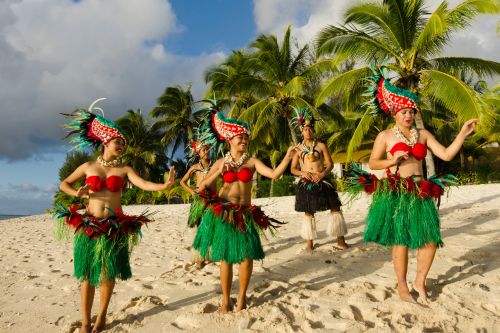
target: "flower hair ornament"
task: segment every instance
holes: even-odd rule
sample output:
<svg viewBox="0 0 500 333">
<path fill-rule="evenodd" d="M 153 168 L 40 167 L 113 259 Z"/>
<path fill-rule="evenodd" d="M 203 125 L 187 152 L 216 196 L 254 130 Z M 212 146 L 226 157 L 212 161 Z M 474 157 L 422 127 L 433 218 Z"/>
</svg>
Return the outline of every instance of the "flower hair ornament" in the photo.
<svg viewBox="0 0 500 333">
<path fill-rule="evenodd" d="M 202 120 L 200 125 L 198 128 L 198 137 L 197 142 L 201 145 L 206 145 L 212 148 L 216 155 L 223 155 L 222 150 L 224 141 L 229 140 L 238 135 L 243 134 L 250 134 L 249 126 L 248 123 L 231 118 L 226 118 L 219 108 L 215 99 L 206 99 L 199 102 L 204 104 L 198 112 L 202 112 Z"/>
<path fill-rule="evenodd" d="M 110 120 L 94 113 L 94 111 L 100 111 L 103 116 L 104 113 L 102 109 L 95 106 L 98 102 L 107 99 L 105 98 L 99 98 L 92 103 L 87 110 L 81 109 L 69 114 L 60 113 L 64 116 L 74 118 L 67 124 L 63 126 L 69 131 L 64 138 L 67 138 L 74 135 L 69 142 L 74 145 L 70 150 L 89 148 L 87 147 L 97 148 L 102 144 L 106 144 L 113 139 L 120 138 L 125 142 L 127 142 L 119 126 Z"/>
<path fill-rule="evenodd" d="M 408 90 L 397 87 L 391 84 L 388 77 L 387 68 L 384 66 L 378 69 L 371 65 L 372 75 L 366 78 L 368 85 L 368 91 L 366 95 L 372 98 L 365 104 L 372 109 L 374 114 L 383 114 L 389 117 L 389 116 L 394 115 L 401 110 L 409 108 L 413 109 L 417 112 L 419 111 L 418 104 L 418 95 Z"/>
<path fill-rule="evenodd" d="M 303 127 L 310 127 L 314 129 L 315 123 L 315 119 L 312 112 L 307 108 L 305 107 L 295 107 L 294 109 L 295 113 L 295 117 L 293 117 L 290 121 L 291 125 L 302 130 Z"/>
</svg>

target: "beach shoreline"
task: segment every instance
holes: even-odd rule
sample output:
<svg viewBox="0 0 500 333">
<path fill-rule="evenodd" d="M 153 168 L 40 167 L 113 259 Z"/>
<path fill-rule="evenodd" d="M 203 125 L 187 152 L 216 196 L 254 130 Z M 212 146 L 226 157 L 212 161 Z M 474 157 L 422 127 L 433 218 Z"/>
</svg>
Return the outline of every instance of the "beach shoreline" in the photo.
<svg viewBox="0 0 500 333">
<path fill-rule="evenodd" d="M 134 251 L 131 260 L 133 278 L 118 282 L 109 309 L 107 332 L 341 332 L 391 332 L 398 331 L 421 332 L 491 332 L 500 331 L 500 236 L 500 183 L 454 187 L 448 196 L 443 197 L 440 210 L 444 248 L 439 249 L 429 275 L 429 289 L 432 302 L 428 307 L 398 301 L 389 249 L 361 241 L 369 197 L 363 195 L 342 208 L 350 231 L 346 238 L 352 248 L 342 252 L 334 251 L 334 241 L 325 234 L 328 213 L 318 213 L 318 246 L 312 255 L 300 251 L 306 243 L 298 236 L 303 216 L 293 210 L 294 197 L 259 198 L 254 200 L 268 215 L 289 223 L 278 229 L 275 237 L 268 235 L 262 238 L 266 259 L 255 262 L 254 273 L 249 288 L 249 309 L 223 316 L 217 313 L 220 296 L 218 263 L 211 263 L 201 270 L 194 268 L 191 246 L 195 230 L 185 227 L 190 205 L 124 206 L 125 213 L 136 214 L 147 210 L 154 213 L 155 222 L 143 229 L 143 239 Z M 54 222 L 48 214 L 14 218 L 1 221 L 0 229 L 5 237 L 0 246 L 3 270 L 0 282 L 0 332 L 78 332 L 80 313 L 79 283 L 72 277 L 72 244 L 68 241 L 56 241 L 54 237 Z M 410 251 L 408 280 L 412 282 L 416 269 L 416 251 Z M 232 290 L 232 298 L 237 297 L 237 277 Z M 93 313 L 97 312 L 98 300 L 96 296 Z"/>
</svg>

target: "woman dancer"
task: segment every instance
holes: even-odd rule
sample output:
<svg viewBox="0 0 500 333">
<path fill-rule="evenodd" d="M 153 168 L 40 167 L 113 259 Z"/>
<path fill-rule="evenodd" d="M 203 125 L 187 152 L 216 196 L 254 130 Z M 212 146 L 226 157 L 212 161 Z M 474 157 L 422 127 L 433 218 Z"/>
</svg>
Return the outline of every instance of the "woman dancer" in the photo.
<svg viewBox="0 0 500 333">
<path fill-rule="evenodd" d="M 467 120 L 454 141 L 447 147 L 442 146 L 429 131 L 417 129 L 413 126 L 415 115 L 419 110 L 417 103 L 417 95 L 392 85 L 384 74 L 374 72 L 371 89 L 375 97 L 373 101 L 377 111 L 393 118 L 395 122 L 394 127 L 380 132 L 375 140 L 369 162 L 369 167 L 375 170 L 386 169 L 386 177 L 379 180 L 375 176 L 358 169 L 353 170 L 357 177 L 351 180 L 351 189 L 363 189 L 369 193 L 373 193 L 373 199 L 369 209 L 364 237 L 365 241 L 369 241 L 392 247 L 392 258 L 397 280 L 397 289 L 401 300 L 411 302 L 415 301 L 410 292 L 407 282 L 408 249 L 417 249 L 417 272 L 413 287 L 423 303 L 428 302 L 426 287 L 426 278 L 432 264 L 437 247 L 442 246 L 439 216 L 433 199 L 437 199 L 443 193 L 446 186 L 457 184 L 452 174 L 442 177 L 433 176 L 424 181 L 422 162 L 429 148 L 441 160 L 450 161 L 458 153 L 466 137 L 472 133 L 477 123 L 476 119 Z"/>
<path fill-rule="evenodd" d="M 187 223 L 189 228 L 198 227 L 201 221 L 201 217 L 205 208 L 205 204 L 200 195 L 200 191 L 203 193 L 201 185 L 210 170 L 212 164 L 210 150 L 208 145 L 202 145 L 194 140 L 188 148 L 188 155 L 190 160 L 199 159 L 199 161 L 192 166 L 181 179 L 180 184 L 184 189 L 192 194 L 193 198 L 191 205 Z M 195 259 L 195 264 L 198 269 L 203 268 L 206 262 L 196 250 Z M 192 176 L 195 176 L 196 185 L 193 190 L 187 183 Z M 213 186 L 210 190 L 215 190 Z"/>
<path fill-rule="evenodd" d="M 138 243 L 141 226 L 150 221 L 145 215 L 133 216 L 124 215 L 121 206 L 122 188 L 126 179 L 136 186 L 147 191 L 156 191 L 168 189 L 174 183 L 174 168 L 170 169 L 168 180 L 162 184 L 153 183 L 143 179 L 130 167 L 122 164 L 119 157 L 124 152 L 126 140 L 117 125 L 105 118 L 93 113 L 93 110 L 103 110 L 93 107 L 100 99 L 91 104 L 88 110 L 80 110 L 68 115 L 75 118 L 67 127 L 72 131 L 67 135 L 78 134 L 70 141 L 77 144 L 74 148 L 98 147 L 102 146 L 102 154 L 94 161 L 90 161 L 79 166 L 74 172 L 61 182 L 60 189 L 69 195 L 79 198 L 88 198 L 88 204 L 84 213 L 79 213 L 76 206 L 69 208 L 57 206 L 53 215 L 58 218 L 60 228 L 74 228 L 74 276 L 82 282 L 81 289 L 82 321 L 80 332 L 90 332 L 91 320 L 91 312 L 96 286 L 100 286 L 100 308 L 92 332 L 99 332 L 104 329 L 108 307 L 116 279 L 126 280 L 132 276 L 129 257 L 133 246 Z M 85 185 L 74 190 L 72 184 L 85 178 Z"/>
<path fill-rule="evenodd" d="M 296 152 L 296 147 L 290 147 L 281 163 L 274 170 L 268 167 L 257 158 L 248 156 L 247 149 L 249 142 L 249 129 L 246 123 L 232 119 L 226 119 L 222 113 L 218 111 L 216 105 L 210 101 L 209 116 L 211 120 L 206 123 L 214 126 L 207 129 L 212 131 L 212 135 L 204 136 L 224 140 L 229 143 L 230 151 L 226 153 L 225 157 L 217 160 L 214 164 L 206 179 L 202 182 L 201 186 L 207 189 L 214 185 L 218 178 L 222 177 L 223 184 L 217 195 L 213 194 L 205 197 L 208 207 L 203 215 L 193 246 L 200 251 L 201 256 L 209 255 L 212 261 L 221 261 L 220 272 L 220 279 L 223 295 L 220 313 L 226 313 L 232 310 L 230 296 L 233 274 L 233 264 L 239 263 L 239 293 L 237 300 L 236 312 L 246 308 L 246 294 L 253 268 L 253 260 L 265 258 L 258 233 L 269 227 L 274 227 L 270 222 L 281 223 L 265 215 L 259 207 L 251 204 L 251 191 L 253 174 L 256 172 L 268 178 L 275 179 L 282 175 Z"/>
</svg>

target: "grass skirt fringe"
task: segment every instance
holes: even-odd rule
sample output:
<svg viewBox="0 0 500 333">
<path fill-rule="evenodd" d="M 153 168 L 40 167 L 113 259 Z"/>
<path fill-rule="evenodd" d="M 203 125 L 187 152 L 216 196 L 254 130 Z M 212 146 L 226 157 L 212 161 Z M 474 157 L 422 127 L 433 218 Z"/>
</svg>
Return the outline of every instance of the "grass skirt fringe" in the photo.
<svg viewBox="0 0 500 333">
<path fill-rule="evenodd" d="M 114 211 L 112 216 L 104 219 L 98 219 L 86 213 L 80 214 L 75 206 L 68 209 L 62 206 L 57 206 L 54 211 L 54 215 L 58 220 L 56 235 L 60 237 L 69 235 L 69 230 L 74 230 L 74 276 L 81 281 L 89 281 L 90 285 L 97 286 L 101 284 L 102 280 L 129 279 L 132 275 L 129 258 L 134 246 L 138 244 L 139 239 L 142 235 L 140 231 L 141 226 L 151 220 L 144 215 L 134 216 L 125 215 L 118 211 Z"/>
<path fill-rule="evenodd" d="M 205 258 L 209 258 L 213 261 L 224 261 L 231 264 L 238 263 L 248 259 L 264 259 L 264 254 L 259 235 L 264 230 L 269 228 L 272 234 L 281 222 L 267 216 L 258 206 L 252 205 L 246 206 L 234 205 L 219 198 L 215 195 L 209 193 L 204 195 L 204 199 L 207 206 L 202 216 L 193 245 L 193 248 L 199 251 L 200 255 Z"/>
<path fill-rule="evenodd" d="M 246 223 L 246 232 L 242 232 L 236 224 L 228 223 L 223 216 L 217 216 L 212 210 L 207 209 L 203 216 L 194 241 L 193 246 L 199 252 L 202 257 L 207 257 L 214 261 L 224 261 L 231 264 L 238 263 L 248 259 L 263 259 L 265 256 L 260 240 L 258 227 L 251 220 Z"/>
<path fill-rule="evenodd" d="M 195 196 L 195 197 L 192 203 L 191 202 L 190 210 L 188 218 L 188 222 L 187 224 L 189 228 L 192 228 L 200 225 L 202 216 L 204 211 L 206 207 L 205 203 L 199 196 Z"/>
<path fill-rule="evenodd" d="M 380 179 L 352 164 L 347 183 L 347 190 L 352 198 L 363 192 L 374 195 L 369 209 L 364 236 L 364 241 L 373 242 L 386 246 L 403 245 L 412 249 L 417 249 L 429 243 L 435 243 L 439 246 L 443 246 L 440 230 L 440 219 L 434 200 L 439 198 L 449 187 L 457 185 L 457 180 L 453 175 L 433 176 L 424 181 L 417 182 L 415 177 L 401 177 L 397 174 L 392 174 L 387 170 L 387 177 Z"/>
<path fill-rule="evenodd" d="M 103 235 L 99 236 L 97 239 L 87 236 L 83 233 L 77 233 L 74 238 L 74 275 L 78 280 L 83 281 L 87 280 L 93 286 L 97 286 L 101 284 L 102 280 L 110 280 L 119 279 L 124 280 L 129 279 L 132 275 L 129 258 L 131 247 L 127 236 L 123 236 L 112 239 L 108 238 Z"/>
<path fill-rule="evenodd" d="M 342 205 L 337 192 L 335 182 L 328 178 L 325 178 L 317 183 L 308 181 L 301 177 L 296 187 L 295 211 L 302 212 L 312 215 L 319 211 L 323 211 L 338 208 Z"/>
<path fill-rule="evenodd" d="M 443 245 L 440 230 L 440 219 L 435 205 L 432 199 L 429 197 L 422 199 L 413 193 L 404 193 L 386 192 L 382 191 L 374 193 L 373 198 L 366 221 L 366 226 L 364 234 L 364 240 L 368 242 L 375 242 L 384 246 L 403 245 L 413 249 L 417 249 L 428 243 L 437 243 L 439 247 Z"/>
</svg>

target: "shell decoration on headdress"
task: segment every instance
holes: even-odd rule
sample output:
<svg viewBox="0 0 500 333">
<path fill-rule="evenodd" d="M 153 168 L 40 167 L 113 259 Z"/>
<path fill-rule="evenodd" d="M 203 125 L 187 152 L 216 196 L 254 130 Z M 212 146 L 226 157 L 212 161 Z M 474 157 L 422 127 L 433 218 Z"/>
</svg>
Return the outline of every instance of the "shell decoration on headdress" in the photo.
<svg viewBox="0 0 500 333">
<path fill-rule="evenodd" d="M 315 119 L 312 112 L 307 108 L 305 107 L 294 107 L 295 115 L 290 121 L 291 125 L 300 129 L 301 129 L 305 126 L 308 126 L 314 128 L 315 124 Z"/>
<path fill-rule="evenodd" d="M 417 112 L 419 111 L 418 104 L 418 95 L 408 90 L 397 87 L 391 84 L 387 74 L 387 68 L 383 66 L 377 70 L 373 65 L 371 67 L 373 74 L 366 78 L 368 91 L 365 95 L 370 97 L 370 99 L 366 104 L 373 109 L 373 114 L 383 114 L 387 116 L 394 115 L 401 110 L 409 108 L 413 109 Z"/>
<path fill-rule="evenodd" d="M 219 154 L 223 155 L 222 149 L 224 141 L 231 139 L 237 135 L 244 134 L 250 134 L 249 126 L 246 122 L 240 121 L 232 118 L 228 118 L 220 111 L 216 100 L 212 99 L 199 101 L 204 105 L 197 111 L 202 113 L 202 120 L 198 129 L 198 136 L 197 140 L 198 144 L 210 146 L 217 156 Z"/>
<path fill-rule="evenodd" d="M 74 145 L 70 150 L 89 148 L 87 147 L 97 148 L 102 144 L 106 144 L 114 138 L 121 138 L 125 144 L 126 140 L 119 126 L 110 120 L 94 113 L 94 111 L 99 111 L 103 113 L 102 109 L 94 105 L 105 98 L 99 98 L 92 103 L 87 110 L 78 110 L 70 114 L 61 113 L 62 115 L 74 118 L 67 124 L 63 127 L 69 130 L 64 138 L 67 138 L 72 135 L 76 134 L 69 142 Z"/>
</svg>

